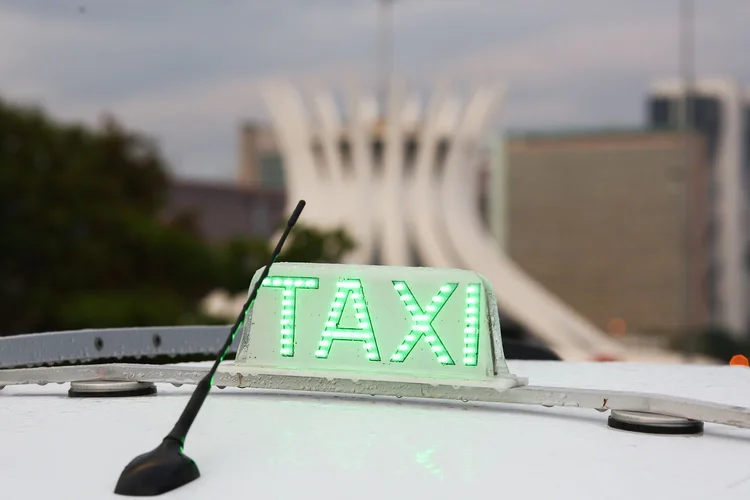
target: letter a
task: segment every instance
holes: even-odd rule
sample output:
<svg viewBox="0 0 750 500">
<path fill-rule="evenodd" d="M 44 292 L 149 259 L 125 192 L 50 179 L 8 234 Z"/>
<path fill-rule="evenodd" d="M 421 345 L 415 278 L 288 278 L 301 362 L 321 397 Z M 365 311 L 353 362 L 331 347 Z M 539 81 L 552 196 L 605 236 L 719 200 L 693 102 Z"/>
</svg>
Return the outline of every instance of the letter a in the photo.
<svg viewBox="0 0 750 500">
<path fill-rule="evenodd" d="M 325 324 L 325 328 L 318 346 L 315 356 L 324 359 L 329 356 L 333 341 L 338 340 L 358 341 L 363 342 L 368 360 L 373 361 L 381 360 L 361 282 L 359 279 L 340 279 L 337 284 L 337 291 Z M 342 328 L 340 324 L 345 307 L 351 297 L 359 328 Z"/>
</svg>

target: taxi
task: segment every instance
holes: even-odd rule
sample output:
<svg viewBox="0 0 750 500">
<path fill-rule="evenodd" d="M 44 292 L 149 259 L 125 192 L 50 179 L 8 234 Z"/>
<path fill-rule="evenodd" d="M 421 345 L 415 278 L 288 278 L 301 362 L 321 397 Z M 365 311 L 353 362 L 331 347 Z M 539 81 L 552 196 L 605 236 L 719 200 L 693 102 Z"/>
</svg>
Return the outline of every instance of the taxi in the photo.
<svg viewBox="0 0 750 500">
<path fill-rule="evenodd" d="M 523 499 L 709 499 L 750 494 L 750 372 L 743 366 L 683 365 L 505 360 L 497 302 L 490 282 L 468 270 L 326 264 L 270 263 L 256 273 L 246 305 L 218 351 L 216 362 L 183 364 L 107 363 L 42 366 L 42 361 L 0 370 L 0 489 L 8 499 L 73 498 L 80 500 L 162 495 L 173 499 L 238 498 L 277 499 L 446 499 L 472 496 Z M 100 352 L 110 343 L 104 332 L 88 330 L 71 336 L 0 343 L 0 352 L 36 357 L 52 338 L 68 338 L 56 346 L 58 352 L 78 348 L 73 338 L 98 338 Z M 233 344 L 238 349 L 234 361 L 223 361 Z"/>
</svg>

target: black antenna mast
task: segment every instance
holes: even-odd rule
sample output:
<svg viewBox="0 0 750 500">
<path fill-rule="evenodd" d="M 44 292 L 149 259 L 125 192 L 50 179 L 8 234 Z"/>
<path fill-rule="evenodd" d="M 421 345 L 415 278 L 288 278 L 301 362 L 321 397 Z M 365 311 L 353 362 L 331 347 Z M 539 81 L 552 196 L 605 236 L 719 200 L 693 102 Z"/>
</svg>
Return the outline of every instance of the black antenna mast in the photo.
<svg viewBox="0 0 750 500">
<path fill-rule="evenodd" d="M 305 200 L 300 200 L 287 223 L 286 227 L 269 260 L 247 299 L 213 365 L 210 370 L 197 385 L 191 397 L 172 430 L 154 450 L 136 457 L 123 469 L 115 488 L 115 493 L 127 496 L 156 496 L 178 488 L 198 478 L 201 474 L 194 461 L 183 453 L 184 441 L 213 384 L 213 380 L 219 365 L 223 360 L 244 320 L 246 312 L 255 299 L 260 285 L 268 275 L 271 266 L 278 257 L 287 238 L 298 219 L 305 205 Z"/>
</svg>

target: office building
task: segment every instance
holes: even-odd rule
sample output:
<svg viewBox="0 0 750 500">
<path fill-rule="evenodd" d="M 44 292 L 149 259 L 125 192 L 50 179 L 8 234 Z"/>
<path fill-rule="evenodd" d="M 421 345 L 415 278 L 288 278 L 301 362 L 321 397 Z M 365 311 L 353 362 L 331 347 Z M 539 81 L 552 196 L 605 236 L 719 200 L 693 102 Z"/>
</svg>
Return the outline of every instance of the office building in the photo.
<svg viewBox="0 0 750 500">
<path fill-rule="evenodd" d="M 247 123 L 238 128 L 238 156 L 237 183 L 241 188 L 283 190 L 285 185 L 284 178 L 283 160 L 273 131 L 267 126 L 256 123 Z"/>
<path fill-rule="evenodd" d="M 750 169 L 750 107 L 747 93 L 735 81 L 716 79 L 706 79 L 695 82 L 690 91 L 691 126 L 706 137 L 711 175 L 707 190 L 710 208 L 710 218 L 706 238 L 709 244 L 710 260 L 706 281 L 709 292 L 709 306 L 712 324 L 740 337 L 750 332 L 750 202 L 750 193 L 748 181 Z M 685 86 L 678 80 L 654 83 L 649 94 L 647 111 L 649 126 L 675 130 L 681 123 L 681 115 L 685 101 Z"/>
<path fill-rule="evenodd" d="M 703 236 L 707 222 L 707 202 L 703 194 L 708 174 L 704 139 L 697 135 L 691 136 L 690 168 L 686 161 L 683 137 L 679 133 L 635 130 L 513 135 L 506 139 L 493 165 L 492 228 L 510 258 L 534 279 L 600 328 L 614 334 L 632 333 L 664 337 L 671 337 L 708 322 L 705 292 L 702 288 L 707 259 Z"/>
</svg>

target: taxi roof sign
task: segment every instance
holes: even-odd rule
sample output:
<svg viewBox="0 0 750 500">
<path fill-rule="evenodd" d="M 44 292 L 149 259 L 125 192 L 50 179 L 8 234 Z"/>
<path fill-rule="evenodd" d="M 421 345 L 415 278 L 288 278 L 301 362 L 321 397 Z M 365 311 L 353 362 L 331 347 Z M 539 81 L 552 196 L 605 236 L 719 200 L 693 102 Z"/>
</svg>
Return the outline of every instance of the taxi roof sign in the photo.
<svg viewBox="0 0 750 500">
<path fill-rule="evenodd" d="M 237 368 L 361 373 L 460 380 L 488 380 L 500 377 L 511 377 L 504 359 L 496 300 L 490 283 L 476 272 L 454 269 L 356 265 L 293 263 L 276 263 L 260 288 L 254 304 L 248 309 L 235 362 Z M 260 270 L 253 279 L 251 288 L 260 276 Z"/>
</svg>

